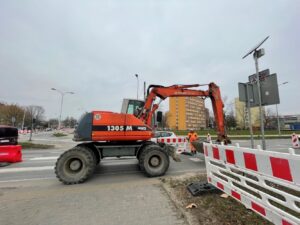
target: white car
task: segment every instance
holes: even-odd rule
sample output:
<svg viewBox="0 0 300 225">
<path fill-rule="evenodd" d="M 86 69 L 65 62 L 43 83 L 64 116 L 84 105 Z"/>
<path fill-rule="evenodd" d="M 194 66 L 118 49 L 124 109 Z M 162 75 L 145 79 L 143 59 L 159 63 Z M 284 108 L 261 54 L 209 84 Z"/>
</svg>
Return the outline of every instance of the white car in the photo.
<svg viewBox="0 0 300 225">
<path fill-rule="evenodd" d="M 156 131 L 155 134 L 154 138 L 151 138 L 151 141 L 156 142 L 163 142 L 171 145 L 175 147 L 176 149 L 176 153 L 179 154 L 186 153 L 190 153 L 190 149 L 188 147 L 187 142 L 185 137 L 178 137 L 174 132 L 168 131 Z M 164 141 L 161 140 L 164 139 Z"/>
<path fill-rule="evenodd" d="M 175 138 L 177 137 L 175 133 L 170 131 L 155 131 L 154 136 L 155 137 L 151 138 L 151 141 L 156 142 L 157 142 L 157 139 L 160 138 Z"/>
<path fill-rule="evenodd" d="M 171 137 L 169 138 L 177 137 L 175 133 L 174 132 L 166 131 L 156 131 L 155 134 L 154 138 L 155 136 L 155 138 L 166 137 Z"/>
</svg>

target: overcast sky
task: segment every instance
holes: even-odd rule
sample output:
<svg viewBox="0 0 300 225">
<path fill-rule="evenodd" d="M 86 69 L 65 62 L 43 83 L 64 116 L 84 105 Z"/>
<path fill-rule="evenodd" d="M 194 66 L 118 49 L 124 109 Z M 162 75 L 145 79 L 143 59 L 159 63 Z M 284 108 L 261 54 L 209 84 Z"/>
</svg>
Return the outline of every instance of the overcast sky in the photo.
<svg viewBox="0 0 300 225">
<path fill-rule="evenodd" d="M 180 0 L 166 1 L 125 1 L 82 1 L 0 0 L 0 101 L 22 105 L 40 105 L 44 107 L 48 118 L 59 117 L 60 94 L 50 90 L 52 87 L 65 91 L 74 91 L 75 95 L 65 95 L 63 117 L 69 115 L 77 117 L 84 111 L 97 109 L 120 112 L 123 97 L 136 98 L 137 81 L 134 74 L 139 74 L 140 82 L 140 96 L 143 96 L 142 83 L 166 85 L 216 82 L 220 86 L 222 94 L 232 100 L 238 96 L 238 82 L 246 82 L 249 75 L 255 72 L 254 62 L 251 56 L 242 61 L 242 56 L 257 43 L 270 34 L 270 39 L 263 45 L 266 55 L 260 59 L 260 69 L 270 68 L 270 70 L 277 73 L 279 84 L 288 80 L 288 84 L 280 86 L 281 103 L 279 109 L 281 114 L 300 114 L 299 92 L 300 78 L 299 72 L 300 66 L 300 1 L 295 0 L 267 1 L 256 0 L 242 1 L 184 1 Z M 210 105 L 209 99 L 205 104 Z M 163 108 L 167 110 L 167 103 Z"/>
</svg>

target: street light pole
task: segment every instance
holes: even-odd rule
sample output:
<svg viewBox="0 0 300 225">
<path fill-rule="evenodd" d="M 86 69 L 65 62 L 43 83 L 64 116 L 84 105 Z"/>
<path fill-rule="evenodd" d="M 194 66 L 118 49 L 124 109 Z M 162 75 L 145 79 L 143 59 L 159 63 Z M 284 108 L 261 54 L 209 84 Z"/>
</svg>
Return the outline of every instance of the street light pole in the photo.
<svg viewBox="0 0 300 225">
<path fill-rule="evenodd" d="M 278 111 L 278 104 L 276 104 L 276 108 L 277 120 L 278 131 L 278 135 L 281 136 L 280 121 Z M 278 85 L 278 87 L 282 85 L 284 85 L 288 83 L 287 81 L 285 82 L 284 82 Z"/>
<path fill-rule="evenodd" d="M 278 135 L 281 136 L 280 123 L 278 111 L 278 106 L 276 103 L 276 107 L 277 121 L 278 131 Z"/>
<path fill-rule="evenodd" d="M 138 94 L 139 90 L 139 78 L 138 74 L 135 74 L 135 75 L 137 79 L 137 100 L 139 98 Z"/>
<path fill-rule="evenodd" d="M 61 119 L 62 115 L 63 101 L 65 95 L 68 94 L 76 94 L 73 92 L 64 92 L 59 90 L 55 88 L 51 88 L 51 90 L 57 91 L 61 96 L 60 112 L 59 118 L 59 122 L 58 129 L 62 128 L 61 127 Z"/>
</svg>

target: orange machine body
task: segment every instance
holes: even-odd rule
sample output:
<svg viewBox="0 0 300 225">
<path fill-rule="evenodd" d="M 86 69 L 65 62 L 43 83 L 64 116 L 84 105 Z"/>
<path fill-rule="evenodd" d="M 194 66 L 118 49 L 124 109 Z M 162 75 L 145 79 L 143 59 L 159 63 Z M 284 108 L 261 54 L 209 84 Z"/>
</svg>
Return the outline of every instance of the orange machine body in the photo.
<svg viewBox="0 0 300 225">
<path fill-rule="evenodd" d="M 149 140 L 153 136 L 152 129 L 141 120 L 131 114 L 117 113 L 105 111 L 93 111 L 92 128 L 92 141 L 128 141 L 145 140 Z"/>
</svg>

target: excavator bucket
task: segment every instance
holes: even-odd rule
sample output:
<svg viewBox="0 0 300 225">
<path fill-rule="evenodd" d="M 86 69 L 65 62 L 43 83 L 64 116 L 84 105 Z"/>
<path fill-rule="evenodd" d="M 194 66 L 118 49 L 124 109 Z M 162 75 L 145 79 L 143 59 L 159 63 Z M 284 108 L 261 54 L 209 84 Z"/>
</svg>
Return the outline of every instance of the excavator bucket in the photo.
<svg viewBox="0 0 300 225">
<path fill-rule="evenodd" d="M 197 152 L 204 154 L 203 146 L 203 142 L 197 141 L 191 142 L 192 146 L 193 145 Z"/>
<path fill-rule="evenodd" d="M 181 160 L 179 156 L 176 152 L 176 148 L 173 146 L 166 144 L 164 145 L 164 149 L 167 153 L 173 160 L 177 162 L 181 162 Z"/>
</svg>

